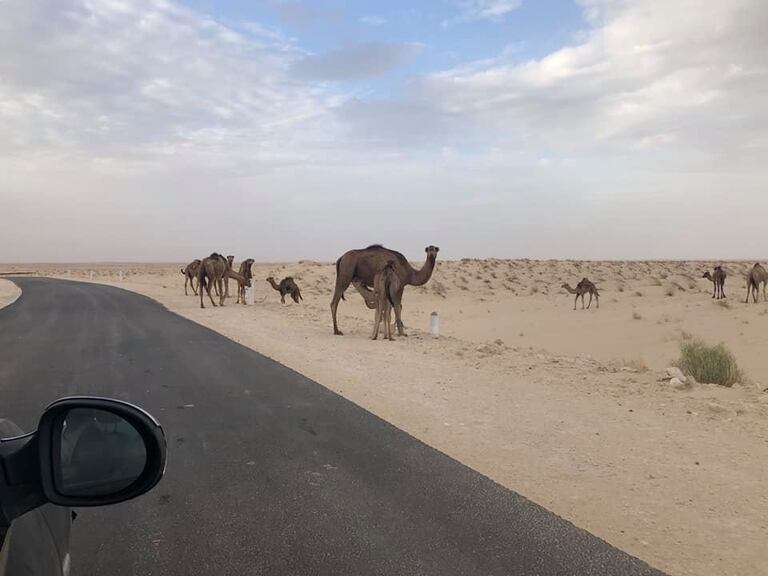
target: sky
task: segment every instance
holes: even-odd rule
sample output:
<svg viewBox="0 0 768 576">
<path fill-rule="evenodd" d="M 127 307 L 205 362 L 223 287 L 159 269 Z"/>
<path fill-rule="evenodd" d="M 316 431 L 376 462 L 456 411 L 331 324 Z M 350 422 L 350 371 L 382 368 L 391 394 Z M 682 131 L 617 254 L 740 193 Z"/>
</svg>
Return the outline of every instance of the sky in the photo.
<svg viewBox="0 0 768 576">
<path fill-rule="evenodd" d="M 764 0 L 459 0 L 360 2 L 293 0 L 0 0 L 0 262 L 185 261 L 216 251 L 261 261 L 332 260 L 348 249 L 381 242 L 418 261 L 429 244 L 441 247 L 440 258 L 483 257 L 605 259 L 752 259 L 768 257 L 768 6 Z"/>
</svg>

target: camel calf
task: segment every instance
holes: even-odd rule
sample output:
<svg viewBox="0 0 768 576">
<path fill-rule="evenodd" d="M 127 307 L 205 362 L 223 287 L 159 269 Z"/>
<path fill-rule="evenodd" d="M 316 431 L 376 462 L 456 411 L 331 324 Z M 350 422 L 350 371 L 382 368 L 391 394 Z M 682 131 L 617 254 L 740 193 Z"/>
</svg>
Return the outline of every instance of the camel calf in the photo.
<svg viewBox="0 0 768 576">
<path fill-rule="evenodd" d="M 289 294 L 296 304 L 303 299 L 299 288 L 292 277 L 285 277 L 278 285 L 275 281 L 274 277 L 269 276 L 266 280 L 274 289 L 280 293 L 281 299 L 281 303 L 285 305 L 285 296 Z"/>
<path fill-rule="evenodd" d="M 395 262 L 390 260 L 385 265 L 374 277 L 374 296 L 376 307 L 373 331 L 371 336 L 372 340 L 376 340 L 378 336 L 380 324 L 384 320 L 384 337 L 389 340 L 394 340 L 391 323 L 391 315 L 392 309 L 397 307 L 400 302 L 400 296 L 402 293 L 402 282 L 395 270 Z"/>
<path fill-rule="evenodd" d="M 577 285 L 575 290 L 567 283 L 562 284 L 562 287 L 571 294 L 575 294 L 574 306 L 574 310 L 576 310 L 576 305 L 579 298 L 581 298 L 582 304 L 582 309 L 584 309 L 584 295 L 589 293 L 590 297 L 589 304 L 585 307 L 589 310 L 594 296 L 597 308 L 599 308 L 599 293 L 595 285 L 586 278 L 583 278 Z"/>
<path fill-rule="evenodd" d="M 185 276 L 185 296 L 188 295 L 187 286 L 190 285 L 195 295 L 197 295 L 197 290 L 195 285 L 195 281 L 197 278 L 201 261 L 200 259 L 195 259 L 186 266 L 185 268 L 181 269 L 181 273 Z"/>
<path fill-rule="evenodd" d="M 711 275 L 709 271 L 707 271 L 703 274 L 703 278 L 710 280 L 714 284 L 714 289 L 712 297 L 718 299 L 726 298 L 724 291 L 724 287 L 726 278 L 726 272 L 719 265 L 714 268 L 714 271 Z"/>
<path fill-rule="evenodd" d="M 252 266 L 255 261 L 252 257 L 242 262 L 239 269 L 239 274 L 247 280 L 248 280 L 247 286 L 250 287 L 253 276 L 252 270 Z M 236 303 L 246 304 L 245 292 L 246 288 L 246 284 L 243 282 L 238 282 L 238 294 Z"/>
</svg>

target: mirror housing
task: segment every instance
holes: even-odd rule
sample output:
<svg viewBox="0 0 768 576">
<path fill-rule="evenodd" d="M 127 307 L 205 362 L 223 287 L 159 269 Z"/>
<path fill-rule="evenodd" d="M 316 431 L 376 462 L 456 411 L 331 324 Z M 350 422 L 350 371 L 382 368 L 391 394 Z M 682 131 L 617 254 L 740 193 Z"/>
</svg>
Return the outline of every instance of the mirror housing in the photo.
<svg viewBox="0 0 768 576">
<path fill-rule="evenodd" d="M 162 427 L 150 414 L 138 407 L 123 401 L 96 397 L 69 397 L 55 401 L 47 407 L 41 418 L 37 432 L 0 439 L 0 528 L 26 512 L 49 502 L 56 505 L 75 507 L 98 506 L 117 503 L 137 497 L 154 487 L 164 474 L 166 461 L 166 441 Z M 109 454 L 109 465 L 136 470 L 124 481 L 111 484 L 115 489 L 104 489 L 110 484 L 88 476 L 94 472 L 80 472 L 81 485 L 97 486 L 92 491 L 87 488 L 73 491 L 61 479 L 66 477 L 62 455 L 62 438 L 65 438 L 66 417 L 75 410 L 97 415 L 88 424 L 97 423 L 108 432 L 101 436 L 96 432 L 97 450 L 99 440 L 115 433 L 116 426 L 121 426 L 117 437 L 124 437 L 126 429 L 134 439 L 134 449 L 138 438 L 143 444 L 140 450 L 134 450 L 132 464 L 127 450 L 121 450 L 119 441 L 111 444 L 118 449 Z M 101 463 L 102 458 L 94 458 L 93 442 L 86 452 L 92 462 Z M 136 467 L 136 454 L 142 458 L 140 467 Z M 98 415 L 107 412 L 99 421 Z"/>
<path fill-rule="evenodd" d="M 125 402 L 110 399 L 87 397 L 72 397 L 59 400 L 49 405 L 41 418 L 37 431 L 39 463 L 42 488 L 47 501 L 58 505 L 75 507 L 108 505 L 128 500 L 145 493 L 157 484 L 165 472 L 166 452 L 166 444 L 162 427 L 150 414 L 135 406 Z M 67 415 L 74 411 L 91 411 L 95 414 L 100 412 L 112 415 L 117 422 L 123 421 L 132 427 L 143 442 L 146 459 L 139 474 L 124 487 L 112 492 L 106 492 L 95 490 L 90 495 L 86 489 L 76 496 L 69 491 L 64 490 L 62 480 L 62 443 L 61 439 Z M 112 459 L 118 458 L 127 459 L 127 455 L 111 454 Z"/>
</svg>

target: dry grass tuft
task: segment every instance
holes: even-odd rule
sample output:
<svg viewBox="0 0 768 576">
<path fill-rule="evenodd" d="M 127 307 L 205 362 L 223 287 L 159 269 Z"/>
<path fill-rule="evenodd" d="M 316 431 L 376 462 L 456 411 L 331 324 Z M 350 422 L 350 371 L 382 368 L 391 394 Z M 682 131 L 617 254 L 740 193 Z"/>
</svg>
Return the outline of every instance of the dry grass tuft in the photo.
<svg viewBox="0 0 768 576">
<path fill-rule="evenodd" d="M 709 346 L 699 339 L 689 339 L 680 344 L 681 356 L 677 363 L 678 367 L 687 375 L 692 377 L 698 382 L 710 384 L 716 384 L 729 387 L 735 383 L 743 381 L 744 376 L 737 364 L 735 357 L 722 343 L 714 346 Z"/>
</svg>

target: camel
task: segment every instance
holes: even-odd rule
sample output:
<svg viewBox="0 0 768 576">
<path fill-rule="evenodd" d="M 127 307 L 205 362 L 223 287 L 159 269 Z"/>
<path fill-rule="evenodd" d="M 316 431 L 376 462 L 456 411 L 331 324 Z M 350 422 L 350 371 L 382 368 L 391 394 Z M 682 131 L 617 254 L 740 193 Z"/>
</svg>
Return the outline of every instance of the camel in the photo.
<svg viewBox="0 0 768 576">
<path fill-rule="evenodd" d="M 241 263 L 238 273 L 247 280 L 252 280 L 253 276 L 251 267 L 256 260 L 249 258 Z M 245 294 L 246 284 L 242 282 L 238 282 L 238 295 L 236 303 L 246 304 Z"/>
<path fill-rule="evenodd" d="M 190 285 L 194 293 L 197 297 L 197 289 L 194 282 L 197 277 L 201 261 L 200 259 L 195 259 L 186 266 L 185 268 L 181 269 L 181 273 L 185 276 L 185 296 L 188 295 L 187 286 Z"/>
<path fill-rule="evenodd" d="M 202 260 L 198 274 L 198 287 L 200 298 L 200 304 L 201 308 L 205 308 L 203 301 L 203 288 L 204 288 L 213 306 L 216 306 L 211 294 L 211 289 L 212 285 L 218 287 L 218 293 L 220 301 L 218 306 L 223 306 L 225 301 L 226 293 L 223 285 L 225 278 L 231 278 L 243 283 L 247 286 L 251 286 L 251 280 L 244 277 L 230 269 L 226 259 L 221 255 L 213 252 L 210 256 Z"/>
<path fill-rule="evenodd" d="M 584 295 L 588 293 L 590 296 L 590 300 L 586 308 L 589 309 L 591 305 L 593 297 L 593 295 L 596 301 L 596 306 L 599 310 L 599 294 L 595 285 L 586 278 L 583 278 L 577 285 L 576 289 L 571 288 L 568 283 L 564 283 L 561 287 L 567 290 L 571 294 L 575 294 L 576 296 L 574 302 L 574 310 L 576 310 L 576 304 L 580 296 L 581 297 L 582 305 L 582 309 L 584 309 Z"/>
<path fill-rule="evenodd" d="M 764 301 L 768 301 L 766 294 L 766 285 L 768 285 L 768 272 L 763 266 L 758 263 L 756 263 L 747 276 L 747 295 L 745 303 L 749 302 L 750 293 L 752 295 L 754 303 L 758 303 L 759 288 L 760 284 L 763 284 Z"/>
<path fill-rule="evenodd" d="M 391 260 L 374 276 L 374 296 L 376 304 L 376 308 L 373 331 L 371 336 L 372 340 L 377 340 L 380 326 L 382 319 L 384 322 L 384 338 L 391 341 L 395 339 L 392 334 L 391 319 L 391 309 L 397 306 L 397 295 L 402 293 L 400 289 L 400 279 L 397 274 L 395 268 L 395 262 Z"/>
<path fill-rule="evenodd" d="M 726 298 L 724 291 L 724 286 L 727 274 L 720 265 L 719 265 L 714 268 L 712 275 L 708 270 L 703 274 L 703 278 L 710 280 L 713 283 L 714 287 L 712 298 L 721 299 Z"/>
<path fill-rule="evenodd" d="M 436 259 L 439 248 L 432 245 L 425 248 L 427 256 L 424 265 L 418 270 L 413 268 L 403 254 L 379 245 L 371 245 L 364 249 L 349 250 L 336 261 L 336 282 L 331 307 L 334 335 L 343 335 L 338 326 L 337 319 L 337 310 L 339 303 L 344 297 L 344 293 L 351 283 L 360 292 L 369 308 L 374 301 L 372 288 L 375 276 L 390 260 L 394 261 L 395 271 L 400 280 L 398 292 L 395 299 L 396 303 L 394 307 L 398 335 L 406 336 L 401 316 L 403 291 L 406 285 L 419 286 L 426 284 L 431 277 L 436 264 Z"/>
<path fill-rule="evenodd" d="M 292 277 L 287 277 L 281 280 L 279 284 L 276 283 L 274 277 L 270 276 L 266 280 L 274 289 L 280 293 L 281 299 L 281 303 L 285 305 L 285 298 L 286 294 L 290 295 L 296 304 L 303 299 L 299 288 Z"/>
<path fill-rule="evenodd" d="M 229 255 L 226 257 L 227 265 L 227 269 L 231 271 L 233 268 L 234 255 Z M 225 275 L 224 279 L 225 291 L 225 298 L 229 298 L 229 276 Z"/>
</svg>

